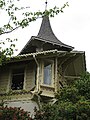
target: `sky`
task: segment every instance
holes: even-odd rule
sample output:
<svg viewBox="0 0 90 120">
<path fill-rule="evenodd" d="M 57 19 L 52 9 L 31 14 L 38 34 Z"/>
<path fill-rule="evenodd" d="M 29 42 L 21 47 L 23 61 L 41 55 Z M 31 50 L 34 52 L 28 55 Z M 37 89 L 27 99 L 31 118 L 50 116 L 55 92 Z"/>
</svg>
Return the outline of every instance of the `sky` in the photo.
<svg viewBox="0 0 90 120">
<path fill-rule="evenodd" d="M 86 58 L 86 62 L 87 70 L 88 71 L 90 72 L 90 53 L 89 55 L 90 47 L 90 12 L 90 0 L 48 0 L 48 4 L 47 9 L 52 8 L 55 6 L 60 7 L 62 7 L 64 3 L 68 2 L 69 6 L 64 9 L 64 13 L 61 13 L 57 15 L 53 18 L 50 18 L 51 27 L 52 27 L 54 33 L 59 40 L 66 44 L 70 45 L 74 47 L 74 50 L 83 51 L 85 51 Z M 18 40 L 16 44 L 16 49 L 18 49 L 18 51 L 14 54 L 18 54 L 28 41 L 29 39 L 30 41 L 31 36 L 35 36 L 38 34 L 42 19 L 40 19 L 42 18 L 38 19 L 34 22 L 30 23 L 30 24 L 27 28 L 23 29 L 20 28 L 19 30 L 15 31 L 9 35 L 4 35 L 4 37 L 8 37 L 10 36 L 13 38 L 18 38 Z M 40 10 L 43 11 L 45 10 L 45 0 L 27 0 L 27 2 L 24 0 L 22 0 L 22 5 L 29 6 L 31 11 L 36 11 Z M 3 37 L 2 35 L 1 37 Z"/>
</svg>

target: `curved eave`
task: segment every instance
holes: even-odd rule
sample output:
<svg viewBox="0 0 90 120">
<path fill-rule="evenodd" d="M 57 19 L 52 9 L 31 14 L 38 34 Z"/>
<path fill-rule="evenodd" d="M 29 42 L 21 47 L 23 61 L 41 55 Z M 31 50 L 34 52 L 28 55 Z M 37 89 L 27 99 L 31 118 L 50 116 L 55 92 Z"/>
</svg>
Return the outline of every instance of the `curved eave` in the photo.
<svg viewBox="0 0 90 120">
<path fill-rule="evenodd" d="M 63 44 L 59 43 L 55 42 L 56 41 L 53 42 L 49 40 L 40 38 L 41 37 L 33 36 L 31 38 L 20 52 L 19 55 L 23 53 L 26 49 L 28 49 L 29 44 L 30 46 L 31 41 L 36 40 L 41 41 L 47 43 L 51 43 L 49 44 L 55 45 L 66 48 L 67 50 L 68 48 L 70 52 L 71 51 L 75 48 L 73 47 L 68 45 L 61 43 Z"/>
<path fill-rule="evenodd" d="M 41 26 L 39 32 L 37 36 L 32 36 L 31 38 L 25 46 L 21 51 L 19 54 L 21 54 L 25 53 L 25 50 L 27 50 L 29 45 L 30 45 L 31 41 L 36 40 L 41 41 L 46 43 L 50 43 L 50 44 L 59 46 L 59 47 L 63 48 L 67 51 L 71 51 L 75 48 L 74 47 L 67 45 L 63 43 L 59 40 L 58 39 L 53 32 L 52 27 L 51 29 L 50 21 L 48 16 L 44 16 L 42 20 Z"/>
<path fill-rule="evenodd" d="M 54 44 L 52 45 L 57 45 L 61 47 L 65 47 L 65 48 L 73 50 L 74 48 L 74 47 L 67 45 L 63 43 L 61 44 L 62 43 L 58 43 L 54 41 L 54 42 L 46 39 L 42 39 L 42 38 L 36 36 L 35 38 L 33 35 L 34 39 L 39 40 L 44 42 Z"/>
</svg>

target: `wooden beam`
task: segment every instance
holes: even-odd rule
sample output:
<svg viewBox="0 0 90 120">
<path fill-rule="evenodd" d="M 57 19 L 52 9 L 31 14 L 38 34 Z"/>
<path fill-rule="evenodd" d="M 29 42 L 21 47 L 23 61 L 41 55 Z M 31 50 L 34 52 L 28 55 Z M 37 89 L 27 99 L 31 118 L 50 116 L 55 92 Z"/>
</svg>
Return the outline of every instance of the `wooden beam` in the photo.
<svg viewBox="0 0 90 120">
<path fill-rule="evenodd" d="M 55 59 L 55 92 L 57 92 L 57 82 L 58 84 L 57 79 L 57 63 L 58 65 L 57 56 Z"/>
</svg>

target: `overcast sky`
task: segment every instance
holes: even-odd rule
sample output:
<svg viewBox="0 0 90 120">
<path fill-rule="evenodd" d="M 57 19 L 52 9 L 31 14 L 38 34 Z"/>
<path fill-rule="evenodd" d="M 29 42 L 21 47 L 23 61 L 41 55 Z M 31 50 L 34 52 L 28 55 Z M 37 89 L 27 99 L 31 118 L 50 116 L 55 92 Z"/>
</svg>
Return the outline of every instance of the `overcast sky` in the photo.
<svg viewBox="0 0 90 120">
<path fill-rule="evenodd" d="M 90 47 L 90 0 L 48 0 L 48 9 L 51 8 L 55 7 L 53 6 L 62 7 L 64 3 L 68 2 L 69 3 L 69 7 L 67 7 L 64 9 L 64 13 L 61 13 L 53 18 L 50 18 L 51 25 L 54 33 L 60 41 L 61 41 L 66 44 L 73 46 L 75 49 L 73 50 L 84 51 L 85 51 L 86 57 L 86 61 L 87 69 L 90 73 L 90 53 L 89 55 Z M 38 21 L 33 22 L 26 28 L 22 30 L 23 29 L 20 29 L 10 35 L 14 36 L 12 37 L 14 38 L 18 38 L 18 41 L 16 47 L 18 50 L 17 54 L 24 46 L 31 37 L 32 36 L 36 36 L 38 33 L 41 23 L 41 19 L 36 20 Z M 30 8 L 32 11 L 36 11 L 40 10 L 44 11 L 45 9 L 45 0 L 27 0 L 27 4 L 25 0 L 22 0 L 22 5 L 25 4 L 27 5 L 25 6 L 30 6 Z"/>
</svg>

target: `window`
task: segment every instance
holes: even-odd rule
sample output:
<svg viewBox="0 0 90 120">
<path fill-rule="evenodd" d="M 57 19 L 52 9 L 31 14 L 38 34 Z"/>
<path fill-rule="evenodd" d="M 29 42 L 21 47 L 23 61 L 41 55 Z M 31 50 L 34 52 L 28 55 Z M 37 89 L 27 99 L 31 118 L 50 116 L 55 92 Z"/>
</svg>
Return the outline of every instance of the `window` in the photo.
<svg viewBox="0 0 90 120">
<path fill-rule="evenodd" d="M 24 69 L 22 68 L 18 68 L 20 69 L 14 69 L 12 72 L 12 82 L 11 89 L 14 90 L 22 90 L 23 89 L 24 79 Z"/>
<path fill-rule="evenodd" d="M 52 63 L 51 63 L 47 61 L 45 61 L 44 64 L 44 84 L 51 85 L 52 79 Z"/>
</svg>

